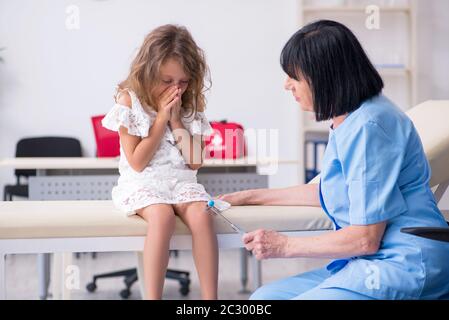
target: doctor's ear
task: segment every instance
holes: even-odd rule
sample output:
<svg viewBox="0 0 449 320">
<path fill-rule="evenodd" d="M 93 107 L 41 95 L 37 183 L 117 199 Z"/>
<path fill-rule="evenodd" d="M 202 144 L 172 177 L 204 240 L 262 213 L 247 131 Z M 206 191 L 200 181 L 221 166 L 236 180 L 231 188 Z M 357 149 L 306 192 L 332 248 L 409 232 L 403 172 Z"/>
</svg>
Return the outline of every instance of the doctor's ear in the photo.
<svg viewBox="0 0 449 320">
<path fill-rule="evenodd" d="M 284 89 L 290 91 L 294 88 L 295 82 L 296 81 L 298 81 L 294 79 L 289 76 L 287 76 L 285 81 L 284 84 Z"/>
</svg>

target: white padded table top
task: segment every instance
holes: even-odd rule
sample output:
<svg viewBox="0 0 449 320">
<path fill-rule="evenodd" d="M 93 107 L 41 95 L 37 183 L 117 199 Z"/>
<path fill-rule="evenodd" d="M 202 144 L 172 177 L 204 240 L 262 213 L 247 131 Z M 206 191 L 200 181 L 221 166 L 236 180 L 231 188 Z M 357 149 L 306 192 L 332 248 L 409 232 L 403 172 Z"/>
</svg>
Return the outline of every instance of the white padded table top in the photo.
<svg viewBox="0 0 449 320">
<path fill-rule="evenodd" d="M 138 216 L 127 217 L 114 208 L 112 201 L 15 201 L 13 202 L 0 202 L 0 239 L 81 237 L 145 236 L 146 232 L 146 222 Z M 283 206 L 240 206 L 231 208 L 225 212 L 226 217 L 247 231 L 254 230 L 260 228 L 273 229 L 279 231 L 325 230 L 332 229 L 331 222 L 321 208 L 311 207 Z M 216 229 L 219 234 L 235 232 L 220 218 L 216 216 Z M 175 234 L 189 234 L 189 230 L 178 217 Z"/>
<path fill-rule="evenodd" d="M 449 118 L 449 100 L 431 100 L 423 103 L 407 111 L 407 114 L 413 122 L 419 134 L 428 160 L 432 170 L 432 176 L 430 182 L 430 186 L 432 187 L 441 183 L 449 180 L 449 126 L 448 122 Z"/>
</svg>

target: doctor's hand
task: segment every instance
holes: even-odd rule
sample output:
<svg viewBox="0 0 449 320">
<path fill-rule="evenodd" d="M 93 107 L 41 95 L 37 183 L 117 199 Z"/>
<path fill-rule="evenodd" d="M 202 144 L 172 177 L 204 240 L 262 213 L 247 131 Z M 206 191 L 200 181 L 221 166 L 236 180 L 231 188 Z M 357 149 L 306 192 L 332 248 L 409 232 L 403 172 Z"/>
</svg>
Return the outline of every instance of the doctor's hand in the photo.
<svg viewBox="0 0 449 320">
<path fill-rule="evenodd" d="M 288 237 L 277 232 L 272 230 L 266 230 L 261 229 L 246 233 L 242 238 L 243 243 L 248 251 L 252 251 L 253 254 L 258 260 L 272 258 L 279 258 L 286 257 L 287 253 L 288 245 Z"/>
<path fill-rule="evenodd" d="M 248 202 L 248 190 L 244 190 L 246 191 L 242 191 L 221 195 L 217 196 L 217 199 L 225 201 L 229 203 L 234 206 L 243 205 L 247 204 Z"/>
</svg>

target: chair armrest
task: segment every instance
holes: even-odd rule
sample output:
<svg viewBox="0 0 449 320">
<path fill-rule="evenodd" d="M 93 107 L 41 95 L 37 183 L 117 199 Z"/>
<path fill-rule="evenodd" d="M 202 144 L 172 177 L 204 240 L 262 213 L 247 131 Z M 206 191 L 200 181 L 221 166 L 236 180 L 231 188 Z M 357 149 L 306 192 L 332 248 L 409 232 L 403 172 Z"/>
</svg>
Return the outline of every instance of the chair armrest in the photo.
<svg viewBox="0 0 449 320">
<path fill-rule="evenodd" d="M 421 227 L 410 227 L 406 228 L 401 228 L 401 232 L 411 234 L 420 237 L 436 240 L 445 242 L 449 242 L 449 228 Z"/>
</svg>

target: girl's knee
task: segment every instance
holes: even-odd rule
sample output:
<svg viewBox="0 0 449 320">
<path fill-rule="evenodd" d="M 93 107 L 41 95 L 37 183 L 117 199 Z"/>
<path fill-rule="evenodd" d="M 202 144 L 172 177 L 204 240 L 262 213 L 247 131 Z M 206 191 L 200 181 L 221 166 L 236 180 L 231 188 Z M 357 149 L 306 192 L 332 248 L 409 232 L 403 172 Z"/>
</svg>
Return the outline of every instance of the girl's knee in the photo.
<svg viewBox="0 0 449 320">
<path fill-rule="evenodd" d="M 207 218 L 203 218 L 194 221 L 190 221 L 187 225 L 190 231 L 193 235 L 198 234 L 206 234 L 215 233 L 214 225 L 212 220 Z"/>
<path fill-rule="evenodd" d="M 213 215 L 207 212 L 205 203 L 196 202 L 192 204 L 191 203 L 190 207 L 185 207 L 185 211 L 181 211 L 179 215 L 181 216 L 188 227 L 192 232 L 205 230 L 205 228 L 212 228 L 213 224 Z"/>
<path fill-rule="evenodd" d="M 176 222 L 176 219 L 174 214 L 161 213 L 161 214 L 151 217 L 148 222 L 148 228 L 162 228 L 165 230 L 174 230 Z"/>
<path fill-rule="evenodd" d="M 170 229 L 174 229 L 176 220 L 173 210 L 167 206 L 150 206 L 145 208 L 141 211 L 139 215 L 143 217 L 147 222 L 149 229 L 158 228 Z"/>
<path fill-rule="evenodd" d="M 190 217 L 191 223 L 192 224 L 201 226 L 202 225 L 212 225 L 213 223 L 214 218 L 212 214 L 210 214 L 204 210 L 202 211 L 201 212 L 200 210 Z"/>
</svg>

